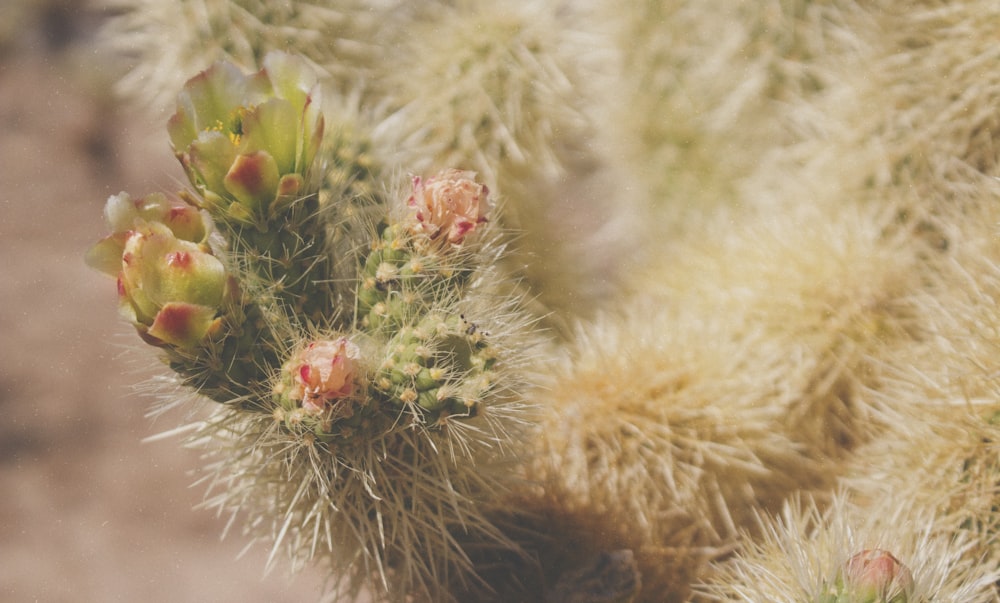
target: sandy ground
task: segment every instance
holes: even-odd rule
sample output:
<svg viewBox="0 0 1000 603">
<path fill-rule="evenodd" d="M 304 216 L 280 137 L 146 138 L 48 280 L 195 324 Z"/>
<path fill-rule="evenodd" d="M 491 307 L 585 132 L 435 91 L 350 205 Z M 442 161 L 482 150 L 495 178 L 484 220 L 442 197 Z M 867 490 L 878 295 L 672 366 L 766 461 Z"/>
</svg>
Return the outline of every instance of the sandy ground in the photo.
<svg viewBox="0 0 1000 603">
<path fill-rule="evenodd" d="M 305 574 L 290 581 L 281 569 L 262 578 L 266 551 L 259 547 L 236 559 L 245 542 L 237 534 L 220 541 L 223 522 L 208 511 L 193 509 L 204 492 L 190 486 L 198 460 L 195 452 L 183 450 L 176 439 L 143 444 L 142 439 L 177 425 L 184 417 L 170 414 L 154 423 L 144 416 L 150 404 L 129 389 L 142 376 L 131 374 L 137 366 L 154 366 L 153 356 L 136 344 L 134 333 L 117 318 L 114 283 L 82 264 L 83 251 L 105 231 L 100 211 L 107 196 L 124 189 L 139 195 L 164 187 L 171 190 L 181 174 L 168 150 L 166 134 L 158 121 L 126 112 L 112 101 L 107 91 L 112 77 L 85 41 L 67 46 L 29 35 L 0 54 L 0 341 L 0 561 L 0 602 L 284 602 L 317 600 L 319 576 Z"/>
</svg>

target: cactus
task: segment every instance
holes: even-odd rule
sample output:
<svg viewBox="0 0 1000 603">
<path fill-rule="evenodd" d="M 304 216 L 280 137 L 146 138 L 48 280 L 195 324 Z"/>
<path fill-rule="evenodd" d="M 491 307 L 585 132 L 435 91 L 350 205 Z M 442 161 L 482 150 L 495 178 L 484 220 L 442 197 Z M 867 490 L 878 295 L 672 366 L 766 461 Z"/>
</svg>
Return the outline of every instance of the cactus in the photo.
<svg viewBox="0 0 1000 603">
<path fill-rule="evenodd" d="M 105 212 L 113 232 L 88 252 L 88 263 L 118 278 L 122 311 L 146 341 L 161 348 L 182 382 L 221 405 L 210 418 L 195 425 L 191 442 L 222 442 L 226 453 L 210 467 L 211 483 L 227 485 L 207 503 L 222 510 L 248 511 L 248 532 L 288 551 L 296 563 L 317 557 L 331 566 L 337 590 L 382 592 L 393 600 L 412 595 L 437 600 L 451 581 L 474 582 L 475 571 L 455 536 L 459 532 L 506 549 L 517 550 L 483 515 L 479 506 L 506 489 L 502 476 L 485 470 L 519 439 L 521 370 L 532 347 L 531 317 L 518 318 L 522 304 L 494 265 L 501 251 L 489 221 L 493 212 L 488 189 L 470 172 L 451 170 L 426 179 L 414 177 L 411 195 L 397 199 L 375 193 L 377 168 L 358 170 L 343 161 L 342 144 L 321 144 L 324 123 L 316 81 L 300 58 L 271 52 L 258 72 L 247 75 L 232 63 L 218 63 L 188 81 L 168 126 L 171 142 L 192 186 L 173 203 L 157 192 L 135 202 L 125 193 L 110 198 Z M 316 173 L 327 166 L 353 171 L 328 178 Z M 353 283 L 333 278 L 354 270 Z"/>
<path fill-rule="evenodd" d="M 162 109 L 166 96 L 176 103 L 166 136 L 189 182 L 177 195 L 112 196 L 105 211 L 110 233 L 87 253 L 88 264 L 118 279 L 120 311 L 144 341 L 158 348 L 176 382 L 214 402 L 210 416 L 191 425 L 188 444 L 208 451 L 206 506 L 244 518 L 244 533 L 296 567 L 312 563 L 330 576 L 331 597 L 385 600 L 880 601 L 986 601 L 995 596 L 997 574 L 996 351 L 998 275 L 993 40 L 996 9 L 982 0 L 960 4 L 777 0 L 734 8 L 725 3 L 493 2 L 261 2 L 253 0 L 113 0 L 122 10 L 110 21 L 106 40 L 137 53 L 122 88 Z"/>
<path fill-rule="evenodd" d="M 271 51 L 287 50 L 291 47 L 320 68 L 328 85 L 340 88 L 359 88 L 373 70 L 383 52 L 377 40 L 394 35 L 394 24 L 409 11 L 398 3 L 390 1 L 376 8 L 365 2 L 325 0 L 309 3 L 290 3 L 278 6 L 261 0 L 184 0 L 166 4 L 150 0 L 103 0 L 116 13 L 103 33 L 106 46 L 135 59 L 118 85 L 121 93 L 156 110 L 163 110 L 171 106 L 187 78 L 219 61 L 229 61 L 245 69 L 252 68 Z"/>
<path fill-rule="evenodd" d="M 763 519 L 763 536 L 751 542 L 734 558 L 716 565 L 717 570 L 707 582 L 697 588 L 700 594 L 714 601 L 801 601 L 890 603 L 922 601 L 992 601 L 995 594 L 993 585 L 998 575 L 995 567 L 980 564 L 964 555 L 969 540 L 960 535 L 937 534 L 926 526 L 934 524 L 935 512 L 899 499 L 885 499 L 875 508 L 859 509 L 842 493 L 838 493 L 824 510 L 814 501 L 791 500 L 779 516 Z"/>
</svg>

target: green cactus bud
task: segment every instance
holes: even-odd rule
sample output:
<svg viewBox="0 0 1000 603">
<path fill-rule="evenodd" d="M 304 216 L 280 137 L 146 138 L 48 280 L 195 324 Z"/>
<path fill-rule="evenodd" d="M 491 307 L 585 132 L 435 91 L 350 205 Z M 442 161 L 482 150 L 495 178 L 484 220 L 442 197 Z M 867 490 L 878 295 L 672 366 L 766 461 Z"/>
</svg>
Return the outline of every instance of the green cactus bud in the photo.
<svg viewBox="0 0 1000 603">
<path fill-rule="evenodd" d="M 212 211 L 242 219 L 247 211 L 258 220 L 268 221 L 269 213 L 282 206 L 281 199 L 298 193 L 312 165 L 322 137 L 323 118 L 319 111 L 319 89 L 314 75 L 310 73 L 304 61 L 283 53 L 271 52 L 263 60 L 263 68 L 257 73 L 247 76 L 231 63 L 218 63 L 189 81 L 178 98 L 176 111 L 167 124 L 173 148 L 190 180 Z M 234 202 L 242 205 L 244 209 L 225 214 Z"/>
<path fill-rule="evenodd" d="M 444 375 L 442 370 L 438 368 L 422 368 L 414 378 L 414 383 L 419 391 L 424 392 L 436 388 L 440 386 Z"/>
<path fill-rule="evenodd" d="M 196 244 L 178 239 L 165 225 L 154 222 L 128 234 L 120 260 L 119 292 L 121 313 L 134 324 L 141 333 L 153 341 L 189 348 L 195 346 L 207 335 L 218 327 L 215 318 L 222 304 L 228 281 L 225 269 L 219 260 Z"/>
<path fill-rule="evenodd" d="M 393 368 L 389 373 L 389 378 L 391 382 L 395 385 L 401 385 L 410 383 L 412 377 L 403 370 Z"/>
<path fill-rule="evenodd" d="M 423 391 L 418 394 L 417 403 L 424 409 L 428 411 L 439 411 L 445 404 L 445 400 L 439 394 L 439 390 L 433 390 L 431 391 Z"/>
</svg>

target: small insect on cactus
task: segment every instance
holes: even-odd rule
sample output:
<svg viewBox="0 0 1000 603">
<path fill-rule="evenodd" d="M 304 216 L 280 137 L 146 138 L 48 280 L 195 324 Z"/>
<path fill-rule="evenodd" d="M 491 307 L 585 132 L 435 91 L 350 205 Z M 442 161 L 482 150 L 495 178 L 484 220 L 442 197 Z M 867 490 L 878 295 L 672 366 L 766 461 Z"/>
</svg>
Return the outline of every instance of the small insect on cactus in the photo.
<svg viewBox="0 0 1000 603">
<path fill-rule="evenodd" d="M 492 229 L 490 190 L 471 172 L 451 168 L 428 178 L 413 176 L 410 194 L 372 195 L 362 219 L 354 199 L 324 177 L 323 168 L 335 163 L 336 145 L 321 145 L 324 117 L 318 110 L 319 90 L 303 60 L 276 52 L 264 57 L 262 70 L 248 75 L 229 63 L 219 63 L 188 81 L 168 126 L 171 143 L 193 187 L 172 201 L 158 192 L 134 201 L 126 192 L 109 199 L 105 212 L 111 232 L 86 255 L 90 265 L 118 278 L 122 312 L 146 342 L 159 346 L 180 381 L 220 404 L 210 418 L 191 427 L 193 444 L 213 443 L 216 460 L 209 468 L 213 495 L 206 504 L 222 511 L 248 513 L 246 533 L 272 545 L 272 560 L 282 548 L 296 566 L 311 558 L 325 562 L 340 595 L 367 590 L 392 601 L 412 597 L 440 600 L 452 585 L 476 582 L 473 565 L 461 542 L 517 550 L 479 508 L 506 487 L 493 462 L 514 449 L 524 421 L 519 392 L 533 339 L 519 299 L 495 266 L 502 250 Z M 357 190 L 390 190 L 383 184 L 369 181 Z"/>
</svg>

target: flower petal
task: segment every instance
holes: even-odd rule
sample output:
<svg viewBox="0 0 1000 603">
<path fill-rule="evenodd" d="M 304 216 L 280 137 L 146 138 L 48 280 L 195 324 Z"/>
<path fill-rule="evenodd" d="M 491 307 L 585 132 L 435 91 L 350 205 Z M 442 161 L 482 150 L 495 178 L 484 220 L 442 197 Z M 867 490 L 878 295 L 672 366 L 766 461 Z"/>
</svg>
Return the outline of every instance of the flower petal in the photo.
<svg viewBox="0 0 1000 603">
<path fill-rule="evenodd" d="M 124 250 L 127 233 L 122 232 L 113 234 L 103 238 L 87 250 L 84 259 L 87 265 L 110 276 L 116 277 L 122 271 L 122 255 Z"/>
<path fill-rule="evenodd" d="M 193 183 L 196 187 L 219 193 L 224 191 L 224 179 L 237 155 L 237 149 L 229 138 L 221 132 L 201 132 L 195 141 L 191 143 L 188 158 L 197 180 Z"/>
<path fill-rule="evenodd" d="M 279 182 L 279 169 L 273 157 L 267 151 L 256 151 L 251 153 L 238 155 L 224 179 L 224 188 L 241 203 L 253 212 L 257 212 L 262 208 L 268 208 L 276 196 Z"/>
<path fill-rule="evenodd" d="M 282 99 L 272 99 L 249 110 L 243 120 L 243 134 L 242 143 L 244 152 L 251 152 L 265 150 L 274 158 L 280 174 L 286 174 L 295 171 L 298 131 L 298 116 L 295 108 L 289 101 Z"/>
<path fill-rule="evenodd" d="M 181 151 L 191 143 L 202 131 L 214 129 L 228 122 L 233 109 L 240 105 L 246 93 L 246 78 L 238 67 L 228 62 L 219 62 L 189 80 L 178 97 L 178 110 L 168 123 L 168 131 L 175 151 Z"/>
<path fill-rule="evenodd" d="M 164 305 L 147 331 L 148 334 L 166 343 L 185 348 L 192 348 L 199 344 L 215 327 L 216 321 L 215 316 L 216 308 L 181 302 L 172 302 Z"/>
</svg>

